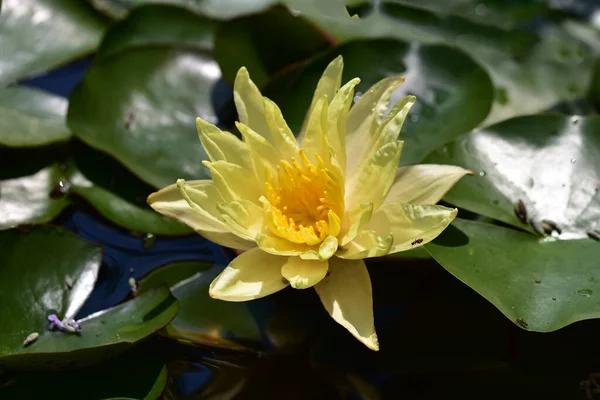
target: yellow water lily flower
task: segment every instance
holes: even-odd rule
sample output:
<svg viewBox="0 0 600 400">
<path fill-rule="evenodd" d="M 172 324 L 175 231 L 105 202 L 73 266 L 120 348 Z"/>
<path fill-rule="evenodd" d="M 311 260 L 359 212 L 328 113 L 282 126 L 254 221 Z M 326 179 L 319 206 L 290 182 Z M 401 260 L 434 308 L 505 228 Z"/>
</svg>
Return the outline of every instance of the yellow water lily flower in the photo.
<svg viewBox="0 0 600 400">
<path fill-rule="evenodd" d="M 399 101 L 386 116 L 391 94 L 403 81 L 403 77 L 388 77 L 375 84 L 351 108 L 358 77 L 341 86 L 343 61 L 340 56 L 328 65 L 318 84 L 302 130 L 296 140 L 277 105 L 261 95 L 245 68 L 239 69 L 234 86 L 234 97 L 240 121 L 237 125 L 243 140 L 199 118 L 197 122 L 200 139 L 211 161 L 203 163 L 210 169 L 212 180 L 180 181 L 151 195 L 147 201 L 158 212 L 182 221 L 213 242 L 228 247 L 247 250 L 235 258 L 210 285 L 210 296 L 229 301 L 246 301 L 266 296 L 290 286 L 297 289 L 314 287 L 326 309 L 335 320 L 372 350 L 379 349 L 373 318 L 371 281 L 363 259 L 409 250 L 427 243 L 440 234 L 456 216 L 458 210 L 434 205 L 468 171 L 459 167 L 444 165 L 417 165 L 398 168 L 403 142 L 397 140 L 403 122 L 416 98 L 408 96 Z"/>
</svg>

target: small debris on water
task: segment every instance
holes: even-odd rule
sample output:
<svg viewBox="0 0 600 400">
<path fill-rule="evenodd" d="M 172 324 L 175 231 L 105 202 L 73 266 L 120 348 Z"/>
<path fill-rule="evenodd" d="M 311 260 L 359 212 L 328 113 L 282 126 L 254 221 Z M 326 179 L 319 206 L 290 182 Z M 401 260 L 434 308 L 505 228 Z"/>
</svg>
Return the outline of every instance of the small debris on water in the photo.
<svg viewBox="0 0 600 400">
<path fill-rule="evenodd" d="M 150 233 L 146 233 L 143 238 L 143 247 L 145 248 L 149 248 L 153 246 L 156 240 L 156 236 L 154 234 Z"/>
<path fill-rule="evenodd" d="M 67 179 L 63 177 L 59 181 L 50 193 L 50 197 L 54 199 L 62 197 L 66 195 L 70 189 L 71 188 L 71 184 Z"/>
<path fill-rule="evenodd" d="M 516 215 L 523 223 L 527 223 L 528 219 L 526 206 L 525 206 L 524 202 L 520 199 L 519 199 L 516 205 L 514 210 Z"/>
<path fill-rule="evenodd" d="M 555 301 L 556 301 L 556 297 L 552 297 L 552 300 Z"/>
<path fill-rule="evenodd" d="M 38 339 L 40 333 L 34 332 L 27 336 L 23 343 L 24 346 L 27 346 L 34 342 Z"/>
<path fill-rule="evenodd" d="M 134 277 L 130 277 L 128 281 L 132 294 L 135 296 L 137 293 L 138 288 L 137 283 Z"/>
</svg>

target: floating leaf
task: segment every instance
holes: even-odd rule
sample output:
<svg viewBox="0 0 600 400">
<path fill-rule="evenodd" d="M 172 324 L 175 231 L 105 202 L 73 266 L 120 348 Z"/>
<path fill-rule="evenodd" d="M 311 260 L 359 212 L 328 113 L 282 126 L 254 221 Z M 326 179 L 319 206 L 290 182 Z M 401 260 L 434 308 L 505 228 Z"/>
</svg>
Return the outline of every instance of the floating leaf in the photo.
<svg viewBox="0 0 600 400">
<path fill-rule="evenodd" d="M 201 179 L 209 176 L 201 161 L 207 158 L 196 134 L 195 119 L 198 115 L 206 120 L 215 121 L 210 99 L 210 93 L 213 85 L 220 77 L 220 70 L 210 54 L 210 49 L 190 48 L 186 42 L 175 44 L 153 43 L 152 38 L 157 38 L 162 31 L 171 38 L 189 35 L 201 36 L 207 33 L 206 26 L 209 22 L 199 17 L 190 18 L 184 10 L 170 10 L 174 13 L 185 13 L 185 18 L 165 18 L 165 6 L 137 8 L 127 19 L 116 24 L 107 34 L 104 43 L 130 43 L 119 52 L 112 51 L 106 56 L 101 52 L 81 83 L 74 91 L 71 97 L 67 120 L 74 133 L 90 146 L 108 153 L 145 181 L 157 187 L 167 186 L 179 179 Z M 127 27 L 130 20 L 136 21 L 135 29 Z"/>
<path fill-rule="evenodd" d="M 87 5 L 80 1 L 28 0 L 2 0 L 0 19 L 0 85 L 8 83 L 43 72 L 93 52 L 97 47 L 104 29 L 104 23 Z"/>
<path fill-rule="evenodd" d="M 215 58 L 221 68 L 224 78 L 232 84 L 239 68 L 244 66 L 250 71 L 253 81 L 260 87 L 267 81 L 269 77 L 290 64 L 308 59 L 314 54 L 327 48 L 328 44 L 327 40 L 308 22 L 281 9 L 275 9 L 264 13 L 234 20 L 220 24 L 215 40 Z"/>
<path fill-rule="evenodd" d="M 170 284 L 174 296 L 180 301 L 180 311 L 176 318 L 166 327 L 165 334 L 170 337 L 191 342 L 214 346 L 238 349 L 242 348 L 236 341 L 261 341 L 261 333 L 256 321 L 250 310 L 249 304 L 245 303 L 228 302 L 211 298 L 208 293 L 209 286 L 212 281 L 221 271 L 222 267 L 214 266 L 201 262 L 180 262 L 160 268 L 141 281 L 138 291 L 143 292 L 149 288 L 165 283 Z"/>
<path fill-rule="evenodd" d="M 68 199 L 58 186 L 64 173 L 57 164 L 38 167 L 34 159 L 30 164 L 16 164 L 12 162 L 12 157 L 7 156 L 0 161 L 0 229 L 5 229 L 24 224 L 43 223 L 51 221 L 56 216 L 69 204 Z"/>
<path fill-rule="evenodd" d="M 513 322 L 522 328 L 534 331 L 546 332 L 558 329 L 577 321 L 600 317 L 600 303 L 595 299 L 600 293 L 600 268 L 596 260 L 600 248 L 598 243 L 589 239 L 562 241 L 551 240 L 541 241 L 533 235 L 485 223 L 458 219 L 434 241 L 426 246 L 431 255 L 447 270 L 488 300 Z"/>
<path fill-rule="evenodd" d="M 65 123 L 65 118 L 67 107 L 67 101 L 60 97 L 38 90 L 22 87 L 13 87 L 0 90 L 0 145 L 15 147 L 25 147 L 45 145 L 53 142 L 69 140 L 71 134 Z"/>
<path fill-rule="evenodd" d="M 179 0 L 169 0 L 169 4 L 178 6 L 201 14 L 214 19 L 228 19 L 259 12 L 278 3 L 278 0 L 203 0 L 199 1 Z M 131 9 L 144 4 L 161 3 L 167 3 L 165 0 L 89 0 L 92 5 L 101 12 L 113 18 L 124 18 Z"/>
<path fill-rule="evenodd" d="M 393 75 L 405 75 L 406 81 L 392 96 L 397 101 L 402 95 L 413 94 L 417 96 L 417 101 L 403 127 L 401 137 L 406 142 L 401 159 L 401 164 L 411 164 L 419 161 L 430 151 L 449 140 L 475 127 L 485 119 L 491 106 L 493 95 L 493 88 L 485 72 L 468 57 L 456 50 L 445 46 L 413 46 L 401 41 L 383 40 L 357 41 L 340 46 L 315 59 L 306 67 L 293 70 L 273 81 L 265 90 L 265 95 L 273 98 L 280 105 L 287 120 L 294 131 L 298 132 L 311 100 L 313 91 L 322 72 L 330 61 L 340 54 L 344 57 L 344 82 L 358 76 L 362 81 L 356 89 L 357 96 L 382 78 Z"/>
<path fill-rule="evenodd" d="M 554 115 L 539 115 L 512 119 L 465 135 L 431 153 L 425 162 L 458 165 L 476 172 L 473 177 L 466 177 L 456 184 L 444 199 L 454 205 L 507 223 L 517 227 L 531 230 L 515 214 L 514 208 L 519 200 L 523 201 L 529 217 L 539 221 L 546 219 L 557 223 L 562 229 L 561 238 L 585 238 L 588 231 L 600 228 L 600 178 L 597 172 L 600 167 L 600 117 L 569 117 Z"/>
<path fill-rule="evenodd" d="M 157 213 L 148 206 L 146 200 L 147 196 L 154 191 L 153 188 L 143 183 L 127 170 L 110 157 L 85 147 L 72 160 L 67 172 L 67 176 L 71 193 L 79 195 L 89 202 L 100 214 L 112 222 L 134 232 L 162 235 L 182 235 L 192 233 L 192 229 L 177 221 Z"/>
</svg>

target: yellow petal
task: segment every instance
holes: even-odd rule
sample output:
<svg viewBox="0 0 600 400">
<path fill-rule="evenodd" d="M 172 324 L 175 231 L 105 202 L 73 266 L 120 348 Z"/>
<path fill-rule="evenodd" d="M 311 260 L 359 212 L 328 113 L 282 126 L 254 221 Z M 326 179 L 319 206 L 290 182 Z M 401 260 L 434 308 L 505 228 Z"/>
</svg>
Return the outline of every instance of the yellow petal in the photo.
<svg viewBox="0 0 600 400">
<path fill-rule="evenodd" d="M 378 130 L 385 113 L 388 110 L 391 94 L 398 86 L 404 82 L 404 77 L 387 77 L 378 82 L 365 93 L 360 98 L 350 110 L 348 116 L 348 120 L 346 140 L 346 157 L 347 161 L 346 172 L 351 174 L 355 168 L 360 165 L 365 158 L 365 150 L 371 148 L 370 136 Z"/>
<path fill-rule="evenodd" d="M 335 154 L 341 170 L 346 172 L 346 136 L 348 113 L 354 97 L 354 88 L 361 80 L 357 78 L 354 78 L 343 86 L 335 95 L 331 101 L 328 111 L 328 142 Z"/>
<path fill-rule="evenodd" d="M 315 163 L 315 154 L 321 157 L 326 162 L 326 166 L 329 167 L 329 158 L 330 160 L 329 146 L 327 141 L 328 117 L 328 106 L 327 97 L 323 97 L 316 102 L 316 103 L 309 116 L 303 143 L 303 149 L 312 162 Z"/>
<path fill-rule="evenodd" d="M 467 170 L 457 166 L 449 165 L 444 165 L 425 164 L 401 167 L 397 169 L 394 181 L 385 203 L 435 204 L 466 174 L 472 174 L 472 171 Z"/>
<path fill-rule="evenodd" d="M 368 227 L 377 231 L 380 235 L 391 234 L 394 239 L 394 245 L 390 248 L 389 253 L 393 253 L 410 249 L 420 246 L 429 242 L 439 235 L 452 221 L 457 216 L 457 209 L 454 209 L 436 205 L 420 205 L 397 203 L 389 203 L 384 205 L 374 214 Z"/>
<path fill-rule="evenodd" d="M 359 259 L 375 257 L 379 257 L 390 253 L 390 250 L 394 241 L 394 237 L 390 234 L 379 235 L 375 230 L 362 230 L 354 239 L 338 250 L 335 256 L 345 259 Z"/>
<path fill-rule="evenodd" d="M 330 258 L 334 255 L 338 248 L 338 241 L 336 237 L 332 236 L 329 236 L 320 244 L 318 252 L 320 259 L 325 260 Z"/>
<path fill-rule="evenodd" d="M 221 216 L 228 228 L 237 235 L 250 241 L 254 241 L 257 234 L 261 232 L 265 216 L 263 208 L 247 200 L 241 200 L 228 203 L 220 203 L 217 208 L 222 214 Z"/>
<path fill-rule="evenodd" d="M 372 293 L 371 283 L 367 269 L 362 260 L 341 260 L 334 257 L 329 262 L 329 275 L 316 285 L 315 289 L 325 308 L 336 322 L 343 326 L 354 336 L 372 350 L 379 351 L 379 346 L 374 324 Z"/>
<path fill-rule="evenodd" d="M 347 180 L 345 203 L 348 210 L 358 204 L 369 203 L 373 203 L 373 209 L 376 210 L 385 200 L 391 188 L 400 157 L 404 141 L 394 141 L 383 146 L 360 168 Z"/>
<path fill-rule="evenodd" d="M 298 289 L 305 289 L 313 286 L 322 280 L 326 276 L 328 269 L 328 261 L 310 260 L 303 260 L 298 257 L 289 257 L 287 261 L 283 266 L 281 270 L 281 273 L 285 279 L 287 279 L 292 287 Z"/>
<path fill-rule="evenodd" d="M 335 95 L 340 88 L 341 84 L 343 68 L 343 56 L 339 56 L 329 63 L 317 84 L 317 86 L 313 95 L 312 101 L 306 117 L 298 141 L 303 142 L 308 125 L 308 121 L 313 110 L 319 100 L 325 96 L 330 100 L 334 98 Z"/>
<path fill-rule="evenodd" d="M 355 206 L 344 214 L 344 223 L 342 229 L 343 235 L 340 241 L 340 245 L 343 246 L 355 238 L 360 231 L 361 231 L 369 224 L 373 210 L 373 203 L 363 203 Z"/>
<path fill-rule="evenodd" d="M 279 150 L 282 156 L 281 158 L 290 159 L 293 157 L 298 157 L 299 146 L 297 141 L 287 124 L 279 108 L 275 103 L 264 97 L 264 104 L 268 126 L 269 126 L 275 147 Z"/>
<path fill-rule="evenodd" d="M 252 81 L 246 68 L 242 67 L 238 72 L 234 84 L 234 99 L 240 122 L 247 126 L 270 142 L 272 142 L 270 130 L 266 118 L 263 97 L 259 90 Z"/>
<path fill-rule="evenodd" d="M 264 251 L 271 254 L 281 256 L 298 256 L 312 249 L 311 247 L 305 244 L 301 244 L 293 243 L 289 241 L 267 233 L 259 233 L 256 237 L 256 244 Z"/>
<path fill-rule="evenodd" d="M 283 279 L 281 272 L 281 268 L 288 258 L 275 256 L 266 253 L 257 248 L 255 248 L 241 254 L 233 260 L 211 284 L 209 290 L 210 296 L 217 299 L 236 302 L 250 300 L 263 297 L 276 292 L 284 288 L 288 285 Z"/>
<path fill-rule="evenodd" d="M 201 142 L 205 150 L 211 161 L 225 161 L 240 166 L 251 171 L 252 167 L 249 150 L 245 143 L 229 132 L 224 132 L 215 126 L 197 117 L 196 124 Z"/>
<path fill-rule="evenodd" d="M 223 198 L 227 202 L 244 199 L 252 201 L 258 204 L 259 199 L 262 194 L 262 186 L 259 184 L 252 171 L 247 170 L 237 165 L 223 161 L 211 162 L 204 161 L 203 164 L 207 166 L 211 171 L 212 179 L 219 193 Z"/>
<path fill-rule="evenodd" d="M 416 96 L 406 96 L 399 101 L 398 101 L 389 114 L 385 117 L 376 133 L 372 138 L 373 142 L 370 151 L 374 151 L 386 144 L 396 140 L 398 137 L 405 119 L 416 100 Z"/>
<path fill-rule="evenodd" d="M 195 230 L 208 239 L 223 246 L 240 249 L 249 249 L 256 246 L 254 242 L 245 240 L 231 233 L 228 228 L 223 222 L 219 220 L 219 214 L 216 208 L 216 202 L 222 201 L 222 199 L 211 181 L 191 181 L 190 184 L 195 190 L 194 196 L 198 202 L 197 207 L 192 207 L 188 201 L 183 197 L 178 186 L 174 184 L 152 194 L 148 198 L 148 202 L 150 206 L 158 212 L 181 221 Z"/>
<path fill-rule="evenodd" d="M 276 167 L 281 159 L 281 154 L 276 150 L 274 146 L 263 137 L 259 135 L 247 126 L 240 123 L 235 123 L 238 129 L 244 138 L 245 142 L 248 146 L 250 153 L 254 170 L 260 184 L 263 185 L 267 176 L 274 174 Z"/>
</svg>

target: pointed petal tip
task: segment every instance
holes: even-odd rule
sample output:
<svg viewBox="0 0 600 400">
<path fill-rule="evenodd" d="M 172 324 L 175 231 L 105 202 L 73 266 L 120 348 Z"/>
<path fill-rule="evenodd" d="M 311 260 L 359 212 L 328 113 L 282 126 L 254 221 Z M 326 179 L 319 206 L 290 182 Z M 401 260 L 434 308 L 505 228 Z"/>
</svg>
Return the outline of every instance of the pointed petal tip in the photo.
<svg viewBox="0 0 600 400">
<path fill-rule="evenodd" d="M 380 350 L 378 338 L 376 333 L 373 334 L 373 335 L 367 338 L 362 338 L 361 341 L 364 344 L 371 350 L 375 351 L 379 351 Z"/>
</svg>

